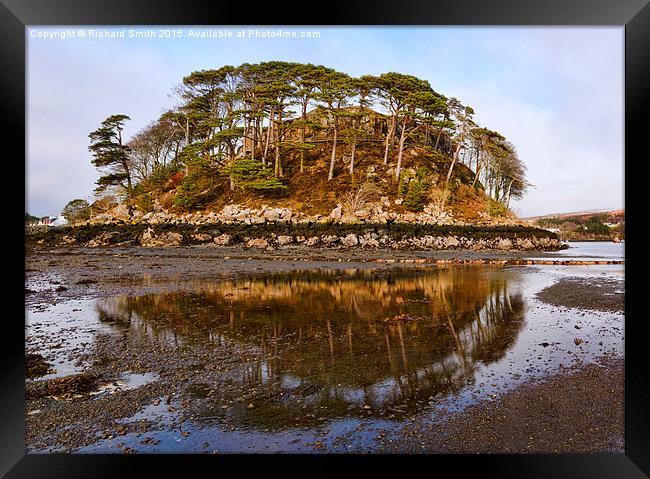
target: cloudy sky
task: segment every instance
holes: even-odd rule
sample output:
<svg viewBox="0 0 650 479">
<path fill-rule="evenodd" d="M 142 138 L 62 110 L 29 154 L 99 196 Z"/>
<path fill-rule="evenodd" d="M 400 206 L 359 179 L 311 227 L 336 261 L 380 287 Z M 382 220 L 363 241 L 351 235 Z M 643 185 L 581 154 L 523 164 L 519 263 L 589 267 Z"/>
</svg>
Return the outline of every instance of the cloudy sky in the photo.
<svg viewBox="0 0 650 479">
<path fill-rule="evenodd" d="M 503 133 L 516 147 L 528 170 L 528 179 L 536 186 L 512 206 L 520 216 L 593 209 L 623 208 L 623 29 L 619 27 L 542 28 L 500 27 L 336 28 L 310 27 L 282 29 L 297 32 L 296 38 L 257 38 L 267 27 L 212 27 L 209 39 L 188 35 L 207 31 L 204 26 L 166 34 L 158 27 L 62 28 L 30 28 L 27 32 L 27 127 L 28 135 L 26 211 L 37 216 L 57 215 L 71 198 L 91 198 L 98 174 L 89 161 L 88 136 L 109 114 L 124 113 L 132 118 L 125 128 L 128 137 L 172 105 L 168 95 L 182 77 L 195 70 L 272 60 L 283 60 L 327 65 L 354 76 L 397 71 L 427 79 L 435 90 L 449 97 L 454 96 L 475 109 L 477 123 Z M 97 38 L 108 32 L 124 32 L 124 38 Z M 218 34 L 231 30 L 232 38 L 219 38 Z M 300 33 L 317 33 L 310 38 L 301 38 Z M 128 38 L 136 30 L 142 38 Z M 237 31 L 247 32 L 244 38 L 237 38 Z"/>
</svg>

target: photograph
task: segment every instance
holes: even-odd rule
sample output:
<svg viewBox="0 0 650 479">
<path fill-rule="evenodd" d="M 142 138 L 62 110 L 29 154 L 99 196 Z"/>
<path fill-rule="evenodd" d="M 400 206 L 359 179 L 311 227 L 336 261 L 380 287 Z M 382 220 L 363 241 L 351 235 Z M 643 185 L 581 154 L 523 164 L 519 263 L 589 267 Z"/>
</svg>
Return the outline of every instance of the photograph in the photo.
<svg viewBox="0 0 650 479">
<path fill-rule="evenodd" d="M 25 25 L 25 405 L 25 454 L 593 454 L 626 454 L 625 287 L 625 27 L 620 25 L 543 26 L 101 25 Z"/>
</svg>

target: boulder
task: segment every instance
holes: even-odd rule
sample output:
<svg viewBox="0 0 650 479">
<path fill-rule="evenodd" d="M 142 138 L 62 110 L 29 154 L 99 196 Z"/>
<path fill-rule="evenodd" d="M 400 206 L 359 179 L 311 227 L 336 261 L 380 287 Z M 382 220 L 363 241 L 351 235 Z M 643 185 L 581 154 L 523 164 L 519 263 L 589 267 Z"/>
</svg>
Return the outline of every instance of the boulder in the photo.
<svg viewBox="0 0 650 479">
<path fill-rule="evenodd" d="M 221 210 L 221 215 L 225 217 L 233 217 L 237 214 L 238 214 L 240 210 L 239 205 L 227 205 Z"/>
<path fill-rule="evenodd" d="M 375 239 L 371 237 L 367 237 L 370 235 L 365 235 L 360 237 L 359 238 L 359 243 L 364 247 L 377 247 L 379 246 L 379 242 Z"/>
<path fill-rule="evenodd" d="M 140 238 L 140 245 L 147 247 L 165 247 L 178 246 L 182 243 L 183 237 L 181 234 L 173 232 L 168 232 L 158 235 L 157 236 L 152 228 L 147 228 Z"/>
<path fill-rule="evenodd" d="M 250 247 L 265 248 L 269 246 L 269 244 L 267 240 L 262 238 L 252 238 L 254 239 L 250 239 L 247 243 L 247 246 Z"/>
<path fill-rule="evenodd" d="M 98 247 L 110 245 L 118 242 L 121 236 L 119 232 L 114 231 L 112 232 L 108 232 L 102 233 L 96 236 L 85 244 L 86 247 Z"/>
<path fill-rule="evenodd" d="M 348 247 L 355 246 L 359 243 L 359 241 L 356 234 L 348 234 L 348 235 L 344 237 L 341 241 L 343 245 Z"/>
<path fill-rule="evenodd" d="M 535 248 L 535 244 L 528 238 L 518 238 L 517 241 L 518 246 L 522 249 L 526 250 L 533 249 Z"/>
<path fill-rule="evenodd" d="M 362 220 L 366 220 L 370 219 L 371 215 L 370 214 L 367 210 L 359 210 L 354 212 L 354 216 L 359 219 Z"/>
<path fill-rule="evenodd" d="M 282 245 L 286 245 L 292 243 L 294 240 L 293 236 L 287 235 L 279 235 L 277 238 L 277 243 L 282 246 Z"/>
<path fill-rule="evenodd" d="M 444 239 L 444 244 L 445 248 L 453 248 L 457 247 L 461 244 L 460 243 L 457 238 L 452 236 L 449 236 Z"/>
<path fill-rule="evenodd" d="M 198 234 L 193 234 L 192 237 L 195 240 L 201 242 L 206 242 L 211 240 L 212 238 L 212 236 L 208 234 L 204 233 L 196 233 Z"/>
<path fill-rule="evenodd" d="M 497 244 L 497 248 L 501 250 L 508 250 L 512 248 L 512 243 L 511 239 L 503 238 L 499 240 Z"/>
<path fill-rule="evenodd" d="M 314 236 L 305 240 L 304 244 L 307 246 L 314 246 L 320 242 L 320 238 L 318 236 Z"/>
<path fill-rule="evenodd" d="M 65 245 L 67 244 L 71 244 L 76 242 L 76 238 L 72 236 L 64 235 L 61 239 L 61 243 Z"/>
<path fill-rule="evenodd" d="M 232 240 L 232 239 L 231 235 L 227 234 L 221 234 L 213 239 L 213 242 L 217 245 L 222 246 L 226 246 L 230 244 Z"/>
<path fill-rule="evenodd" d="M 338 220 L 340 220 L 342 216 L 342 205 L 339 204 L 334 208 L 330 214 L 330 218 Z"/>
<path fill-rule="evenodd" d="M 265 210 L 263 214 L 263 216 L 265 220 L 270 222 L 274 222 L 280 219 L 280 215 L 281 211 L 280 209 L 271 209 L 269 210 Z"/>
<path fill-rule="evenodd" d="M 339 241 L 339 237 L 338 237 L 334 235 L 325 235 L 321 237 L 321 241 L 326 244 L 331 244 L 336 242 Z"/>
</svg>

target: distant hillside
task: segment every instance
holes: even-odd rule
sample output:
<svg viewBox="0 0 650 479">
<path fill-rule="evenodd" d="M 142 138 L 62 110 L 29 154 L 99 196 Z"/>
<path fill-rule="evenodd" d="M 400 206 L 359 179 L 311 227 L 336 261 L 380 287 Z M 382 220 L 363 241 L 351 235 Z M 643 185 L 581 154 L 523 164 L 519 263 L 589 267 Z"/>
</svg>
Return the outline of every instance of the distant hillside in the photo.
<svg viewBox="0 0 650 479">
<path fill-rule="evenodd" d="M 543 215 L 527 217 L 523 219 L 534 221 L 542 219 L 551 218 L 558 218 L 581 217 L 590 217 L 596 215 L 606 214 L 611 216 L 615 218 L 618 217 L 622 218 L 624 221 L 624 209 L 609 210 L 605 209 L 595 209 L 593 210 L 587 210 L 571 212 L 555 213 Z"/>
<path fill-rule="evenodd" d="M 611 240 L 615 238 L 624 239 L 625 233 L 625 214 L 624 209 L 606 211 L 589 211 L 553 214 L 549 215 L 527 218 L 525 219 L 533 225 L 554 231 L 564 240 L 572 240 L 576 241 L 585 240 Z"/>
</svg>

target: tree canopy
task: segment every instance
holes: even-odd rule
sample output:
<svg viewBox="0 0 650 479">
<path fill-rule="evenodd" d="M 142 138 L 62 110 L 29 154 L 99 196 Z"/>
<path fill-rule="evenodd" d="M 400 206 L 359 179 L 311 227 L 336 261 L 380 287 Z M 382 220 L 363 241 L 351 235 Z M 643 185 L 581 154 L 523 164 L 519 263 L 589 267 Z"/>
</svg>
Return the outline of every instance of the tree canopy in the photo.
<svg viewBox="0 0 650 479">
<path fill-rule="evenodd" d="M 126 115 L 111 115 L 90 135 L 93 163 L 102 173 L 97 182 L 99 192 L 111 186 L 131 197 L 135 186 L 146 183 L 152 176 L 182 171 L 184 176 L 181 194 L 206 194 L 226 175 L 229 190 L 256 189 L 262 192 L 287 190 L 287 177 L 304 172 L 316 164 L 324 164 L 323 173 L 328 182 L 344 174 L 354 175 L 359 146 L 382 145 L 382 163 L 396 180 L 401 182 L 405 150 L 412 147 L 428 148 L 446 167 L 441 179 L 449 185 L 460 163 L 472 171 L 471 185 L 507 206 L 512 198 L 519 198 L 529 185 L 525 177 L 526 169 L 518 157 L 515 147 L 499 133 L 478 125 L 474 120 L 474 109 L 455 98 L 449 98 L 434 90 L 428 81 L 409 74 L 391 72 L 355 78 L 326 66 L 279 61 L 270 61 L 256 64 L 228 65 L 215 69 L 196 71 L 185 76 L 173 92 L 175 106 L 124 142 L 122 136 Z"/>
</svg>

